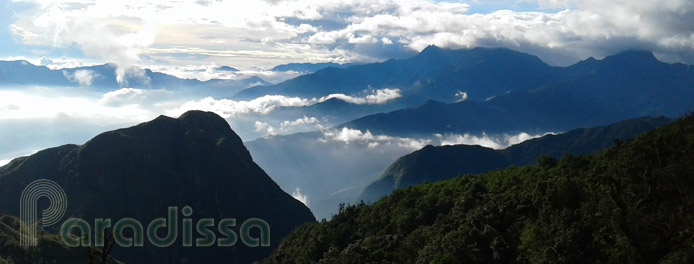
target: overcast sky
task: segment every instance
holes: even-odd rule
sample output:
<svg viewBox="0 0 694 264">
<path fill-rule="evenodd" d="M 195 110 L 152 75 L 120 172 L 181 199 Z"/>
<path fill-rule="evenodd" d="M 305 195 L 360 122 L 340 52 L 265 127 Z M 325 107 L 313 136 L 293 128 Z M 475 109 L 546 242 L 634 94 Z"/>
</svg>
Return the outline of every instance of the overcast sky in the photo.
<svg viewBox="0 0 694 264">
<path fill-rule="evenodd" d="M 25 58 L 37 63 L 45 56 L 44 64 L 76 65 L 111 62 L 144 66 L 227 65 L 243 69 L 265 68 L 287 62 L 362 62 L 409 56 L 431 44 L 446 48 L 505 47 L 533 54 L 554 65 L 566 65 L 591 56 L 599 58 L 627 49 L 653 50 L 661 60 L 694 64 L 694 1 L 690 0 L 526 0 L 456 1 L 400 0 L 263 0 L 225 1 L 203 0 L 194 1 L 130 0 L 115 1 L 67 0 L 0 0 L 0 58 L 9 59 Z"/>
</svg>

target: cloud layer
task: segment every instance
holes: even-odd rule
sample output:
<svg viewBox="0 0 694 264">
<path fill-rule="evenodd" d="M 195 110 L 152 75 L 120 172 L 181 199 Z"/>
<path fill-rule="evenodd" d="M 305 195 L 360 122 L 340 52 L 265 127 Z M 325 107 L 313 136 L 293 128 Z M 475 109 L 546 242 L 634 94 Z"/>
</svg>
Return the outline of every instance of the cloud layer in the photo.
<svg viewBox="0 0 694 264">
<path fill-rule="evenodd" d="M 506 47 L 538 55 L 546 61 L 556 64 L 567 64 L 589 56 L 602 57 L 627 49 L 646 49 L 655 51 L 661 59 L 694 63 L 694 2 L 687 0 L 660 1 L 656 0 L 633 1 L 621 0 L 542 0 L 501 1 L 493 12 L 475 13 L 469 11 L 482 4 L 475 1 L 468 3 L 421 0 L 357 0 L 353 1 L 331 0 L 321 1 L 299 0 L 198 1 L 192 2 L 141 0 L 117 1 L 58 0 L 52 1 L 38 1 L 26 0 L 31 8 L 17 9 L 16 21 L 7 27 L 26 45 L 66 48 L 76 45 L 87 57 L 124 64 L 141 63 L 156 65 L 195 65 L 201 62 L 245 68 L 263 68 L 286 62 L 322 62 L 373 61 L 408 55 L 432 44 L 449 48 L 467 48 L 481 46 Z M 512 11 L 519 3 L 536 6 L 532 11 Z"/>
<path fill-rule="evenodd" d="M 289 97 L 281 95 L 266 95 L 247 101 L 237 101 L 229 99 L 215 99 L 211 97 L 207 97 L 201 100 L 188 101 L 179 107 L 175 109 L 167 111 L 169 115 L 176 116 L 190 110 L 201 110 L 214 112 L 223 117 L 228 118 L 251 113 L 263 114 L 267 114 L 275 110 L 280 107 L 302 107 L 324 102 L 334 98 L 354 104 L 382 104 L 401 97 L 400 89 L 393 89 L 388 88 L 370 91 L 362 97 L 342 94 L 333 94 L 319 98 L 311 98 Z"/>
<path fill-rule="evenodd" d="M 363 144 L 370 148 L 374 148 L 382 146 L 395 146 L 412 150 L 417 150 L 422 148 L 427 145 L 478 145 L 494 149 L 503 149 L 530 139 L 537 138 L 550 133 L 531 135 L 524 132 L 513 134 L 489 135 L 483 133 L 482 135 L 460 134 L 446 134 L 448 135 L 435 134 L 431 137 L 427 138 L 417 138 L 399 137 L 384 135 L 375 135 L 368 131 L 363 131 L 346 127 L 339 129 L 322 129 L 323 137 L 318 141 L 325 142 L 331 141 L 336 142 Z"/>
</svg>

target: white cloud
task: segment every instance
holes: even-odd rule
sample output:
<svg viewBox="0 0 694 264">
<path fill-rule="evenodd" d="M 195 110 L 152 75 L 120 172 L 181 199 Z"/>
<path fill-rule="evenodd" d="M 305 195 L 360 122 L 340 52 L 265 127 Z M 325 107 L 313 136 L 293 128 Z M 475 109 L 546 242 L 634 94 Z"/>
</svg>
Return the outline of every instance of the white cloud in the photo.
<svg viewBox="0 0 694 264">
<path fill-rule="evenodd" d="M 112 106 L 118 106 L 136 104 L 151 104 L 155 100 L 159 100 L 171 94 L 171 92 L 164 90 L 146 90 L 134 88 L 122 88 L 117 90 L 105 93 L 99 101 L 102 104 Z"/>
<path fill-rule="evenodd" d="M 125 65 L 141 61 L 143 55 L 177 64 L 203 59 L 221 64 L 236 62 L 248 66 L 270 66 L 290 61 L 332 61 L 379 60 L 413 51 L 418 51 L 431 44 L 452 48 L 487 46 L 500 46 L 537 54 L 546 60 L 564 64 L 591 56 L 600 57 L 625 49 L 637 48 L 654 50 L 663 57 L 694 64 L 694 2 L 686 0 L 661 1 L 657 0 L 634 1 L 620 0 L 521 0 L 537 4 L 539 12 L 522 12 L 506 10 L 483 14 L 470 13 L 470 6 L 479 5 L 474 1 L 468 4 L 427 0 L 365 0 L 345 1 L 337 0 L 315 1 L 305 0 L 283 1 L 210 1 L 203 5 L 192 2 L 140 0 L 114 1 L 94 1 L 56 0 L 52 1 L 33 1 L 37 8 L 18 13 L 18 20 L 10 28 L 28 44 L 63 47 L 76 43 L 88 57 L 103 59 Z"/>
<path fill-rule="evenodd" d="M 360 130 L 344 127 L 341 129 L 328 129 L 322 131 L 323 137 L 319 141 L 324 142 L 333 141 L 342 142 L 346 144 L 354 143 L 367 145 L 371 149 L 381 145 L 391 145 L 412 150 L 417 150 L 433 142 L 429 139 L 418 139 L 398 137 L 383 135 L 374 135 L 369 131 L 364 132 Z"/>
<path fill-rule="evenodd" d="M 0 160 L 0 167 L 5 165 L 9 163 L 11 160 L 12 159 L 3 159 L 5 160 Z"/>
<path fill-rule="evenodd" d="M 293 121 L 283 121 L 280 125 L 280 129 L 283 131 L 287 131 L 294 127 L 298 126 L 311 125 L 319 124 L 319 120 L 315 117 L 310 117 L 304 116 L 304 117 L 297 119 Z"/>
<path fill-rule="evenodd" d="M 448 135 L 435 134 L 435 137 L 439 139 L 441 145 L 478 145 L 494 149 L 503 149 L 530 139 L 541 137 L 550 133 L 531 135 L 521 131 L 520 133 L 511 135 L 507 134 L 491 136 L 484 133 L 479 136 L 468 134 L 446 134 Z"/>
<path fill-rule="evenodd" d="M 300 76 L 303 73 L 290 71 L 286 72 L 279 72 L 261 69 L 246 69 L 235 72 L 229 71 L 218 70 L 219 66 L 215 64 L 189 65 L 166 65 L 161 64 L 157 65 L 143 65 L 140 67 L 146 67 L 156 72 L 161 72 L 181 78 L 192 79 L 197 79 L 201 81 L 206 81 L 212 79 L 237 80 L 246 79 L 252 77 L 258 77 L 270 83 L 277 83 Z"/>
<path fill-rule="evenodd" d="M 299 132 L 311 131 L 320 130 L 324 129 L 317 117 L 309 117 L 305 116 L 292 121 L 286 120 L 279 123 L 279 129 L 269 123 L 264 121 L 256 120 L 253 126 L 254 131 L 261 134 L 271 136 L 279 134 L 287 134 Z"/>
<path fill-rule="evenodd" d="M 278 95 L 267 95 L 248 101 L 238 101 L 227 99 L 221 99 L 217 100 L 211 97 L 207 97 L 198 101 L 188 101 L 178 108 L 166 112 L 170 115 L 177 116 L 189 110 L 201 110 L 214 112 L 225 118 L 251 113 L 267 114 L 279 107 L 295 107 L 306 106 L 316 101 L 297 97 L 289 97 Z"/>
<path fill-rule="evenodd" d="M 387 102 L 401 97 L 400 89 L 391 89 L 387 88 L 385 89 L 376 90 L 375 93 L 368 94 L 364 97 L 359 97 L 351 96 L 343 94 L 332 94 L 322 98 L 318 101 L 326 101 L 333 98 L 339 99 L 353 104 L 383 104 Z"/>
<path fill-rule="evenodd" d="M 484 132 L 482 135 L 460 134 L 446 134 L 448 135 L 435 134 L 429 138 L 418 138 L 400 137 L 385 135 L 375 135 L 368 131 L 363 131 L 346 127 L 339 129 L 325 129 L 321 130 L 323 137 L 318 140 L 321 142 L 341 142 L 345 144 L 363 144 L 369 149 L 376 149 L 382 146 L 395 146 L 411 150 L 418 150 L 429 144 L 434 145 L 478 145 L 494 149 L 503 149 L 530 139 L 537 138 L 550 133 L 531 135 L 527 133 L 523 132 L 516 134 L 488 135 Z"/>
<path fill-rule="evenodd" d="M 131 120 L 144 121 L 156 115 L 153 102 L 140 100 L 135 104 L 117 104 L 114 100 L 118 99 L 116 95 L 127 90 L 121 90 L 105 95 L 97 95 L 91 92 L 86 92 L 78 88 L 71 89 L 66 87 L 53 88 L 49 87 L 25 87 L 20 90 L 0 90 L 0 120 L 15 120 L 45 118 L 55 118 L 59 116 L 66 116 L 84 118 L 108 118 L 120 123 L 124 120 Z"/>
<path fill-rule="evenodd" d="M 459 91 L 453 96 L 458 97 L 459 97 L 461 98 L 457 100 L 457 102 L 461 102 L 467 100 L 468 96 L 466 92 L 463 92 Z"/>
<path fill-rule="evenodd" d="M 63 71 L 63 73 L 70 81 L 75 82 L 82 86 L 91 86 L 92 82 L 96 79 L 101 77 L 101 75 L 91 70 L 76 70 L 75 72 L 71 73 L 69 73 L 65 71 Z"/>
<path fill-rule="evenodd" d="M 304 205 L 309 206 L 309 203 L 307 195 L 301 193 L 300 187 L 299 189 L 298 186 L 292 194 L 292 197 L 299 201 L 303 203 Z"/>
<path fill-rule="evenodd" d="M 274 127 L 267 123 L 268 122 L 255 121 L 254 126 L 254 128 L 255 132 L 267 134 L 265 135 L 275 135 L 277 134 Z"/>
<path fill-rule="evenodd" d="M 169 115 L 176 116 L 190 110 L 201 110 L 214 112 L 226 118 L 252 113 L 263 114 L 267 114 L 275 110 L 280 107 L 298 107 L 307 106 L 326 101 L 333 98 L 339 99 L 354 104 L 382 104 L 401 96 L 399 89 L 383 89 L 372 91 L 363 97 L 350 96 L 342 94 L 332 94 L 324 97 L 307 99 L 298 97 L 289 97 L 281 95 L 267 95 L 255 98 L 249 101 L 238 101 L 227 99 L 215 99 L 211 97 L 207 97 L 201 100 L 186 102 L 178 108 L 167 111 Z"/>
</svg>

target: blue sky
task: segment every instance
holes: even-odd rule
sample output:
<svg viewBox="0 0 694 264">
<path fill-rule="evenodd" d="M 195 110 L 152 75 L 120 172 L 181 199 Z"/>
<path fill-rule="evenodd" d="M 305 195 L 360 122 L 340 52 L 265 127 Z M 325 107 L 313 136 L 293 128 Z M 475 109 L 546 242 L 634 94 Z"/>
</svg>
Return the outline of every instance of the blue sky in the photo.
<svg viewBox="0 0 694 264">
<path fill-rule="evenodd" d="M 653 50 L 659 58 L 669 62 L 694 63 L 694 1 L 683 0 L 661 1 L 591 0 L 441 1 L 419 0 L 358 0 L 354 1 L 266 0 L 231 1 L 202 0 L 183 2 L 176 1 L 26 0 L 2 0 L 0 14 L 0 58 L 9 59 L 25 58 L 35 63 L 43 61 L 56 67 L 110 62 L 156 68 L 166 71 L 168 67 L 188 67 L 192 65 L 227 65 L 243 69 L 262 69 L 289 62 L 366 62 L 409 56 L 432 44 L 446 48 L 504 47 L 533 54 L 553 65 L 566 65 L 591 56 L 599 58 L 627 49 Z"/>
</svg>

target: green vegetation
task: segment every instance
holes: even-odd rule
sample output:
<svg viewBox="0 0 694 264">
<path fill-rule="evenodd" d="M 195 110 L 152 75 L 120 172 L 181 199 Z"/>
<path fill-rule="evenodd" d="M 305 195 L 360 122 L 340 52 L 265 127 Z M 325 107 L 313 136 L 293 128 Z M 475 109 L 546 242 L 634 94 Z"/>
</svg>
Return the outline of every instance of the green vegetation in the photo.
<svg viewBox="0 0 694 264">
<path fill-rule="evenodd" d="M 74 264 L 97 263 L 111 263 L 115 264 L 120 263 L 107 256 L 102 256 L 101 251 L 95 248 L 83 248 L 85 247 L 72 248 L 65 246 L 59 236 L 46 233 L 40 230 L 38 244 L 36 247 L 21 247 L 19 242 L 20 238 L 20 229 L 26 228 L 26 224 L 22 222 L 17 218 L 12 216 L 0 216 L 0 264 L 27 263 L 59 263 Z"/>
<path fill-rule="evenodd" d="M 495 150 L 479 146 L 464 145 L 442 146 L 428 146 L 398 159 L 384 171 L 381 178 L 365 188 L 357 201 L 373 202 L 390 193 L 394 190 L 427 182 L 431 183 L 451 179 L 458 175 L 479 174 L 512 166 L 532 165 L 540 155 L 558 158 L 565 154 L 580 155 L 589 154 L 599 150 L 608 148 L 616 141 L 629 141 L 642 133 L 672 122 L 672 120 L 664 117 L 643 117 L 631 119 L 600 127 L 574 129 L 564 133 L 553 135 L 548 135 L 538 138 L 529 140 L 502 150 Z"/>
<path fill-rule="evenodd" d="M 694 179 L 694 116 L 689 115 L 671 124 L 645 133 L 628 143 L 617 142 L 609 149 L 590 156 L 565 156 L 558 160 L 543 155 L 535 166 L 512 167 L 475 176 L 461 176 L 450 180 L 401 189 L 371 205 L 364 204 L 344 206 L 332 220 L 304 225 L 286 238 L 264 263 L 596 263 L 692 263 L 694 259 Z"/>
</svg>

